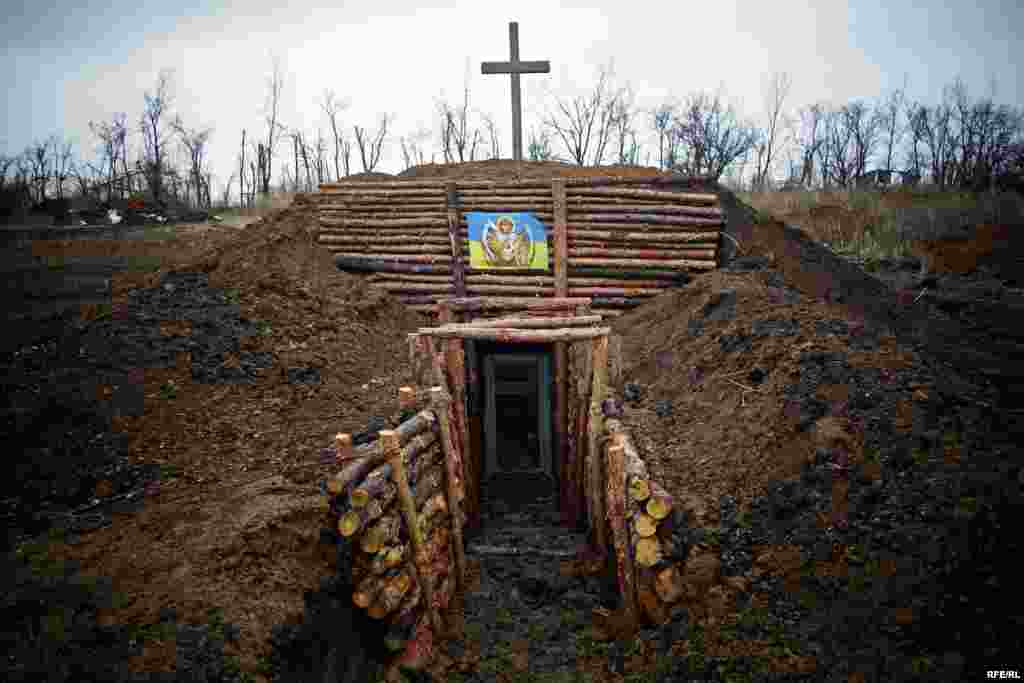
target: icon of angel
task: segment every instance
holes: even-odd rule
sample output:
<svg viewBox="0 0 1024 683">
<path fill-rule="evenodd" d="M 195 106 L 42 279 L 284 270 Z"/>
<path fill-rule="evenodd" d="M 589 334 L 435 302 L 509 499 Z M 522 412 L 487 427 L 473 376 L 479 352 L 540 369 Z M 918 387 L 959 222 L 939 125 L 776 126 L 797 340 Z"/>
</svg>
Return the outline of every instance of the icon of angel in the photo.
<svg viewBox="0 0 1024 683">
<path fill-rule="evenodd" d="M 518 226 L 510 216 L 501 216 L 495 221 L 490 221 L 485 225 L 481 238 L 481 243 L 487 260 L 490 264 L 501 267 L 528 267 L 533 258 L 534 243 L 527 225 L 520 223 Z"/>
</svg>

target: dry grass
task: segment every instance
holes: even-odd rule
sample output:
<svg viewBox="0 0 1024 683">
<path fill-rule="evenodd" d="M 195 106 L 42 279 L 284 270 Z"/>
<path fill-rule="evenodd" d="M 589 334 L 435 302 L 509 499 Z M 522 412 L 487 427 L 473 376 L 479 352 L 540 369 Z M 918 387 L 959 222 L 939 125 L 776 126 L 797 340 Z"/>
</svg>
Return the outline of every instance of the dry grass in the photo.
<svg viewBox="0 0 1024 683">
<path fill-rule="evenodd" d="M 964 225 L 996 224 L 1017 225 L 1024 223 L 1024 199 L 1015 194 L 977 195 L 961 192 L 939 192 L 930 188 L 906 189 L 900 188 L 888 191 L 870 190 L 845 190 L 786 192 L 740 193 L 740 198 L 760 212 L 800 227 L 814 239 L 828 244 L 838 252 L 851 254 L 870 259 L 908 255 L 911 239 L 921 239 L 938 234 L 952 233 Z"/>
</svg>

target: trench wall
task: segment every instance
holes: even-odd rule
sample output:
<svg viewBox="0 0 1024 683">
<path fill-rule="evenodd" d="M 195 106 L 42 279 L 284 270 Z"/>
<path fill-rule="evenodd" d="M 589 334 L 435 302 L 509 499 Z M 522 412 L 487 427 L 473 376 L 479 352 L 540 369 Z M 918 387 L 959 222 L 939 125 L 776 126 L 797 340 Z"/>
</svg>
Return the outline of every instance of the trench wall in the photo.
<svg viewBox="0 0 1024 683">
<path fill-rule="evenodd" d="M 611 318 L 644 303 L 648 299 L 687 281 L 687 272 L 717 268 L 720 235 L 724 222 L 715 187 L 699 179 L 677 176 L 626 177 L 596 177 L 496 181 L 354 181 L 323 184 L 316 195 L 319 229 L 318 243 L 334 253 L 339 270 L 372 273 L 373 285 L 396 296 L 401 302 L 421 312 L 436 313 L 438 300 L 447 297 L 589 297 L 594 311 Z M 471 268 L 466 212 L 530 212 L 545 225 L 547 270 L 528 270 L 509 263 L 486 268 Z"/>
</svg>

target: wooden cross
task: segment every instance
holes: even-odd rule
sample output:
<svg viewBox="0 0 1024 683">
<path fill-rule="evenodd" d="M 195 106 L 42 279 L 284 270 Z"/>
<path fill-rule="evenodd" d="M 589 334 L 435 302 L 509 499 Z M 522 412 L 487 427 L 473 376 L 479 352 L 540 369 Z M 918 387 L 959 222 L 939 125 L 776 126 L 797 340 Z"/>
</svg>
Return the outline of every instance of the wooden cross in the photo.
<svg viewBox="0 0 1024 683">
<path fill-rule="evenodd" d="M 531 73 L 550 73 L 550 61 L 519 61 L 518 22 L 510 22 L 509 26 L 510 46 L 510 62 L 482 62 L 482 74 L 510 74 L 512 83 L 513 152 L 515 161 L 522 161 L 522 125 L 520 79 L 520 74 Z"/>
</svg>

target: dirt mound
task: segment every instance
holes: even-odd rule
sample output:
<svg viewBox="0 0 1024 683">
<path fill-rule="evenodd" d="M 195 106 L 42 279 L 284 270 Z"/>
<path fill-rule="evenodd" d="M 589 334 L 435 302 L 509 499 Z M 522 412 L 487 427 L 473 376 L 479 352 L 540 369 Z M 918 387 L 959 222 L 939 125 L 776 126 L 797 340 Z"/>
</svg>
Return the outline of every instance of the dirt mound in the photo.
<svg viewBox="0 0 1024 683">
<path fill-rule="evenodd" d="M 400 173 L 399 178 L 423 180 L 458 179 L 476 179 L 543 178 L 585 176 L 632 176 L 671 175 L 671 173 L 648 167 L 614 165 L 610 166 L 589 167 L 553 161 L 487 160 L 457 164 L 426 164 L 410 168 Z"/>
<path fill-rule="evenodd" d="M 876 653 L 877 643 L 912 642 L 874 680 L 895 680 L 897 668 L 923 652 L 936 661 L 950 649 L 971 587 L 990 585 L 981 574 L 959 582 L 947 576 L 944 607 L 934 597 L 936 567 L 974 567 L 976 549 L 949 559 L 965 524 L 957 505 L 986 510 L 988 479 L 960 484 L 960 458 L 991 470 L 992 441 L 1010 430 L 992 417 L 993 397 L 920 352 L 935 313 L 924 300 L 910 304 L 882 283 L 786 225 L 761 223 L 738 204 L 730 204 L 727 233 L 734 250 L 720 268 L 614 321 L 624 340 L 624 375 L 640 398 L 627 404 L 625 417 L 655 479 L 706 510 L 697 520 L 707 538 L 694 551 L 701 566 L 720 568 L 721 582 L 700 593 L 736 606 L 713 614 L 694 604 L 689 626 L 676 632 L 673 653 L 680 666 L 719 665 L 752 656 L 786 666 L 817 657 L 820 671 L 854 676 L 854 651 Z M 282 620 L 300 615 L 330 566 L 315 553 L 322 516 L 316 483 L 334 468 L 318 458 L 336 431 L 361 432 L 372 417 L 389 416 L 397 409 L 395 390 L 408 369 L 404 336 L 426 320 L 366 286 L 365 277 L 338 272 L 330 253 L 316 245 L 315 205 L 297 198 L 296 203 L 243 228 L 186 228 L 162 248 L 159 271 L 113 278 L 114 319 L 99 317 L 60 341 L 60 354 L 18 361 L 26 395 L 52 386 L 62 363 L 92 370 L 128 362 L 135 364 L 88 386 L 98 404 L 127 393 L 129 410 L 106 409 L 132 463 L 158 466 L 162 478 L 131 511 L 110 511 L 105 502 L 126 493 L 97 474 L 91 508 L 114 522 L 48 549 L 53 559 L 78 561 L 83 574 L 109 576 L 126 600 L 97 614 L 100 623 L 126 623 L 147 638 L 130 669 L 171 672 L 182 658 L 173 638 L 155 628 L 173 607 L 180 622 L 203 623 L 212 607 L 224 608 L 218 619 L 241 627 L 223 648 L 246 671 L 266 681 L 270 634 Z M 418 167 L 402 177 L 548 177 L 566 174 L 648 174 L 654 169 L 582 168 L 555 163 L 492 161 L 445 167 Z M 580 629 L 558 624 L 558 610 L 572 596 L 560 591 L 564 601 L 552 606 L 546 647 L 592 659 L 604 675 L 610 662 Z M 534 613 L 524 610 L 522 619 L 480 627 L 532 645 Z M 473 669 L 508 669 L 502 642 L 474 654 Z M 845 603 L 856 581 L 871 583 L 872 606 Z M 899 582 L 888 583 L 867 567 L 899 560 Z M 58 414 L 69 385 L 62 380 L 46 409 Z M 174 352 L 179 363 L 150 368 L 143 359 Z M 1011 548 L 1007 524 L 990 534 L 995 547 Z M 947 639 L 925 642 L 923 624 L 930 619 Z M 770 620 L 753 629 L 746 621 L 754 609 L 770 611 Z M 160 334 L 129 335 L 118 325 L 157 328 Z M 939 340 L 955 356 L 956 327 Z M 1000 473 L 997 481 L 1018 482 L 1019 469 Z M 987 624 L 1013 623 L 996 611 Z M 726 626 L 755 634 L 727 637 Z M 827 564 L 822 575 L 800 563 Z M 495 589 L 505 590 L 513 577 L 501 577 Z M 979 641 L 999 636 L 977 629 Z M 753 529 L 737 520 L 753 516 Z M 1004 642 L 1020 631 L 1004 629 Z M 980 335 L 971 346 L 987 348 Z"/>
</svg>

